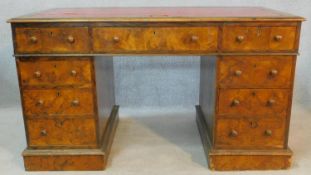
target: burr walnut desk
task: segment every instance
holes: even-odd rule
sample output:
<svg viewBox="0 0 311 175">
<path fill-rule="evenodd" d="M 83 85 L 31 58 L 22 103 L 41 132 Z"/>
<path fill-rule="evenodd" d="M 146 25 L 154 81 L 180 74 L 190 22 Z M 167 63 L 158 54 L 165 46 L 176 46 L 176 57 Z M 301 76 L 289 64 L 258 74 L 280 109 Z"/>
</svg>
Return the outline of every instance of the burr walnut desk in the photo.
<svg viewBox="0 0 311 175">
<path fill-rule="evenodd" d="M 110 149 L 118 122 L 118 107 L 115 103 L 113 75 L 113 55 L 201 55 L 200 99 L 197 109 L 197 123 L 210 168 L 216 170 L 286 169 L 290 166 L 292 153 L 288 146 L 288 138 L 295 66 L 299 40 L 301 23 L 304 19 L 300 17 L 277 11 L 259 7 L 246 7 L 222 8 L 99 8 L 55 9 L 11 19 L 14 46 L 27 140 L 27 147 L 23 154 L 26 170 L 100 170 L 105 168 Z"/>
</svg>

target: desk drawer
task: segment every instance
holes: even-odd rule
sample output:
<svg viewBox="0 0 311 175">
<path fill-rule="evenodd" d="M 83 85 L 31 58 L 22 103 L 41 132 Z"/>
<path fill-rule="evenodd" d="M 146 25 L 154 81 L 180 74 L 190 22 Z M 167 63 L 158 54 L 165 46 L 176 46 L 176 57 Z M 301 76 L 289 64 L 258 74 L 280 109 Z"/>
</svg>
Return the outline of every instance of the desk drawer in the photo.
<svg viewBox="0 0 311 175">
<path fill-rule="evenodd" d="M 237 119 L 222 118 L 217 120 L 215 135 L 216 134 L 215 142 L 216 148 L 227 149 L 244 149 L 251 148 L 249 149 L 280 148 L 284 148 L 285 131 L 285 127 L 286 123 L 285 120 L 277 118 L 261 119 L 245 119 L 241 118 Z"/>
<path fill-rule="evenodd" d="M 76 117 L 88 115 L 94 115 L 94 104 L 93 89 L 59 89 L 61 90 L 53 89 L 28 90 L 24 89 L 22 95 L 24 106 L 24 111 L 26 116 L 36 116 L 34 117 L 49 116 L 61 117 L 63 118 L 66 116 L 76 116 Z"/>
<path fill-rule="evenodd" d="M 262 117 L 272 116 L 287 115 L 288 104 L 290 91 L 289 89 L 219 89 L 218 110 L 218 115 L 241 116 L 264 116 Z"/>
<path fill-rule="evenodd" d="M 295 42 L 296 38 L 296 33 L 297 31 L 296 26 L 286 27 L 275 27 L 253 26 L 232 26 L 228 25 L 223 27 L 222 48 L 223 51 L 235 52 L 248 51 L 292 51 L 296 50 Z"/>
<path fill-rule="evenodd" d="M 21 85 L 24 86 L 51 86 L 55 87 L 66 86 L 79 86 L 88 87 L 92 86 L 93 81 L 92 80 L 92 75 L 93 67 L 92 60 L 87 58 L 69 58 L 65 59 L 61 58 L 43 58 L 23 58 L 17 59 L 17 63 L 19 68 Z"/>
<path fill-rule="evenodd" d="M 86 53 L 90 50 L 89 45 L 89 39 L 88 28 L 86 27 L 69 28 L 63 27 L 65 28 L 16 28 L 15 31 L 16 49 L 15 47 L 17 53 Z"/>
<path fill-rule="evenodd" d="M 218 86 L 222 88 L 286 88 L 290 88 L 292 84 L 292 77 L 293 67 L 295 63 L 295 57 L 291 56 L 225 56 L 220 58 L 219 57 L 218 72 Z"/>
<path fill-rule="evenodd" d="M 183 52 L 188 53 L 192 51 L 201 52 L 213 52 L 217 50 L 218 27 L 160 27 L 156 28 L 146 27 L 103 27 L 99 28 L 93 28 L 93 48 L 95 52 L 106 53 L 159 53 L 163 52 L 178 53 Z"/>
<path fill-rule="evenodd" d="M 96 132 L 96 124 L 94 119 L 27 119 L 26 123 L 28 131 L 28 143 L 30 147 L 48 147 L 46 148 L 53 147 L 96 147 L 97 143 Z"/>
</svg>

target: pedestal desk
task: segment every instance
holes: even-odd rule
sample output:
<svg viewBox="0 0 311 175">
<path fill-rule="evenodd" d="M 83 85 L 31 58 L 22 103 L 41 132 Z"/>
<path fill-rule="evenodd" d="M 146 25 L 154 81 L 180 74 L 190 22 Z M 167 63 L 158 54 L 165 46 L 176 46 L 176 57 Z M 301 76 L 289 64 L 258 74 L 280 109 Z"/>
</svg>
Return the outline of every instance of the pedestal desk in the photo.
<svg viewBox="0 0 311 175">
<path fill-rule="evenodd" d="M 27 141 L 27 147 L 23 153 L 25 168 L 30 171 L 45 170 L 101 170 L 105 168 L 118 122 L 118 106 L 115 102 L 114 89 L 113 55 L 201 55 L 200 94 L 199 105 L 196 106 L 198 127 L 210 169 L 217 170 L 249 170 L 284 169 L 290 167 L 292 152 L 288 146 L 288 138 L 296 58 L 298 50 L 301 23 L 304 18 L 277 11 L 259 7 L 234 7 L 182 8 L 95 8 L 55 9 L 11 19 L 15 54 Z"/>
</svg>

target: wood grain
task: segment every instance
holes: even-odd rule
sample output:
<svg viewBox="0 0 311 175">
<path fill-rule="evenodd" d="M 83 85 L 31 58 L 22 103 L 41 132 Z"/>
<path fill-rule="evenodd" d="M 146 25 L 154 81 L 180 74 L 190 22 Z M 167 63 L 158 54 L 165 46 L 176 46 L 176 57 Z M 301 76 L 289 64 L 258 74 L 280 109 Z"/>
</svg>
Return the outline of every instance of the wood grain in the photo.
<svg viewBox="0 0 311 175">
<path fill-rule="evenodd" d="M 295 47 L 296 31 L 297 30 L 295 26 L 291 27 L 273 27 L 251 26 L 229 26 L 227 25 L 223 27 L 222 50 L 228 52 L 233 52 L 246 51 L 250 52 L 265 51 L 292 51 L 296 49 Z M 281 36 L 282 39 L 278 41 L 274 38 L 277 36 Z M 242 37 L 239 41 L 238 37 Z"/>
<path fill-rule="evenodd" d="M 27 126 L 29 139 L 28 141 L 29 147 L 35 148 L 42 147 L 48 148 L 73 147 L 85 148 L 86 147 L 94 147 L 92 148 L 98 147 L 98 142 L 96 132 L 96 123 L 94 119 L 70 119 L 67 118 L 63 119 L 27 119 Z"/>
<path fill-rule="evenodd" d="M 274 170 L 287 169 L 291 166 L 291 162 L 292 160 L 291 155 L 236 155 L 232 156 L 232 155 L 215 156 L 211 155 L 210 157 L 209 155 L 209 165 L 210 169 L 215 170 L 221 171 L 244 170 Z"/>
<path fill-rule="evenodd" d="M 290 92 L 288 89 L 219 89 L 218 107 L 217 114 L 220 115 L 236 116 L 245 117 L 249 116 L 254 117 L 252 116 L 272 117 L 286 115 L 288 107 L 288 100 Z M 234 104 L 236 100 L 239 104 Z"/>
<path fill-rule="evenodd" d="M 266 119 L 250 118 L 246 119 L 242 118 L 229 118 L 223 119 L 217 119 L 217 123 L 215 127 L 215 148 L 218 149 L 269 149 L 273 148 L 275 149 L 280 148 L 278 149 L 284 148 L 285 124 L 285 120 L 277 118 L 264 118 Z M 266 135 L 266 130 L 270 130 L 272 132 L 271 135 Z M 236 131 L 238 135 L 233 136 L 231 132 Z"/>
<path fill-rule="evenodd" d="M 77 87 L 92 87 L 93 83 L 92 74 L 92 63 L 89 58 L 81 57 L 82 58 L 76 57 L 63 57 L 59 58 L 47 57 L 40 57 L 39 60 L 36 56 L 31 58 L 18 58 L 17 61 L 19 68 L 21 76 L 21 85 L 25 87 L 30 87 L 28 86 L 37 87 L 62 87 L 66 86 Z M 38 73 L 38 75 L 35 74 Z"/>
<path fill-rule="evenodd" d="M 29 117 L 63 117 L 75 116 L 78 117 L 83 116 L 81 117 L 89 116 L 93 117 L 95 115 L 94 106 L 95 106 L 93 98 L 94 98 L 93 89 L 40 89 L 30 90 L 28 89 L 23 91 L 22 96 L 24 103 L 25 115 Z"/>
<path fill-rule="evenodd" d="M 294 60 L 294 56 L 224 56 L 219 58 L 218 71 L 218 86 L 221 88 L 283 88 L 290 88 L 292 83 L 292 67 Z M 276 71 L 275 75 L 272 74 L 272 71 Z M 241 74 L 236 74 L 238 72 Z"/>
<path fill-rule="evenodd" d="M 21 53 L 69 53 L 67 52 L 76 53 L 84 53 L 90 51 L 89 44 L 89 40 L 88 29 L 87 27 L 73 28 L 56 28 L 58 27 L 53 28 L 16 28 L 15 31 L 16 46 L 15 51 Z"/>
<path fill-rule="evenodd" d="M 157 28 L 141 27 L 124 27 L 120 28 L 114 27 L 105 27 L 101 28 L 93 28 L 93 36 L 94 40 L 93 44 L 94 52 L 97 53 L 145 53 L 164 52 L 183 53 L 196 51 L 199 52 L 212 52 L 217 50 L 217 46 L 218 28 L 216 27 L 161 27 Z"/>
</svg>

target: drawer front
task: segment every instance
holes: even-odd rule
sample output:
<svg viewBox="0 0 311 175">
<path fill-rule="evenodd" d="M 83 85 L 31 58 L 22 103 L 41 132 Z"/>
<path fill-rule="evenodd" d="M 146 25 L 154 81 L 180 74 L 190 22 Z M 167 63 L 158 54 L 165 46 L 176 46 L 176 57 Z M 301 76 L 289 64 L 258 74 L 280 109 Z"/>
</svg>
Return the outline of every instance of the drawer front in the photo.
<svg viewBox="0 0 311 175">
<path fill-rule="evenodd" d="M 227 56 L 219 58 L 218 69 L 218 86 L 222 88 L 286 88 L 290 88 L 292 84 L 292 74 L 293 68 L 295 61 L 295 57 L 291 56 Z"/>
<path fill-rule="evenodd" d="M 26 121 L 28 132 L 28 143 L 30 147 L 51 147 L 55 146 L 64 147 L 96 147 L 97 143 L 96 134 L 96 124 L 94 119 L 27 119 Z"/>
<path fill-rule="evenodd" d="M 69 58 L 65 59 L 59 58 L 21 58 L 16 60 L 19 68 L 21 86 L 52 86 L 56 87 L 65 86 L 81 86 L 88 87 L 92 86 L 93 80 L 92 82 L 92 77 L 93 65 L 91 59 L 85 59 Z"/>
<path fill-rule="evenodd" d="M 254 119 L 245 119 L 241 118 L 237 119 L 227 118 L 223 118 L 217 120 L 215 135 L 215 144 L 216 148 L 229 149 L 245 149 L 249 148 L 252 149 L 257 148 L 255 149 L 274 148 L 284 148 L 285 132 L 286 121 L 278 118 Z"/>
<path fill-rule="evenodd" d="M 273 116 L 286 115 L 287 113 L 288 105 L 290 90 L 286 89 L 219 89 L 218 110 L 218 115 L 238 116 L 264 116 L 262 117 Z"/>
<path fill-rule="evenodd" d="M 93 48 L 95 52 L 112 53 L 139 53 L 143 52 L 148 53 L 165 53 L 169 51 L 170 53 L 189 52 L 194 51 L 205 52 L 209 51 L 210 52 L 217 50 L 218 27 L 161 27 L 157 28 L 139 27 L 124 27 L 120 28 L 116 27 L 103 27 L 101 28 L 93 28 Z"/>
<path fill-rule="evenodd" d="M 28 90 L 24 89 L 22 95 L 24 106 L 24 112 L 26 116 L 40 117 L 45 116 L 53 116 L 57 117 L 57 116 L 61 117 L 68 116 L 77 116 L 94 115 L 94 104 L 93 89 L 59 89 L 61 90 L 53 89 L 48 89 Z"/>
<path fill-rule="evenodd" d="M 88 29 L 87 27 L 79 27 L 75 28 L 16 28 L 15 31 L 16 49 L 15 47 L 17 53 L 87 53 L 90 49 Z"/>
<path fill-rule="evenodd" d="M 228 26 L 223 26 L 222 50 L 225 51 L 236 51 L 234 52 L 241 51 L 292 51 L 296 50 L 295 46 L 296 34 L 296 30 L 297 32 L 296 26 L 286 27 L 274 27 L 252 26 Z"/>
</svg>

